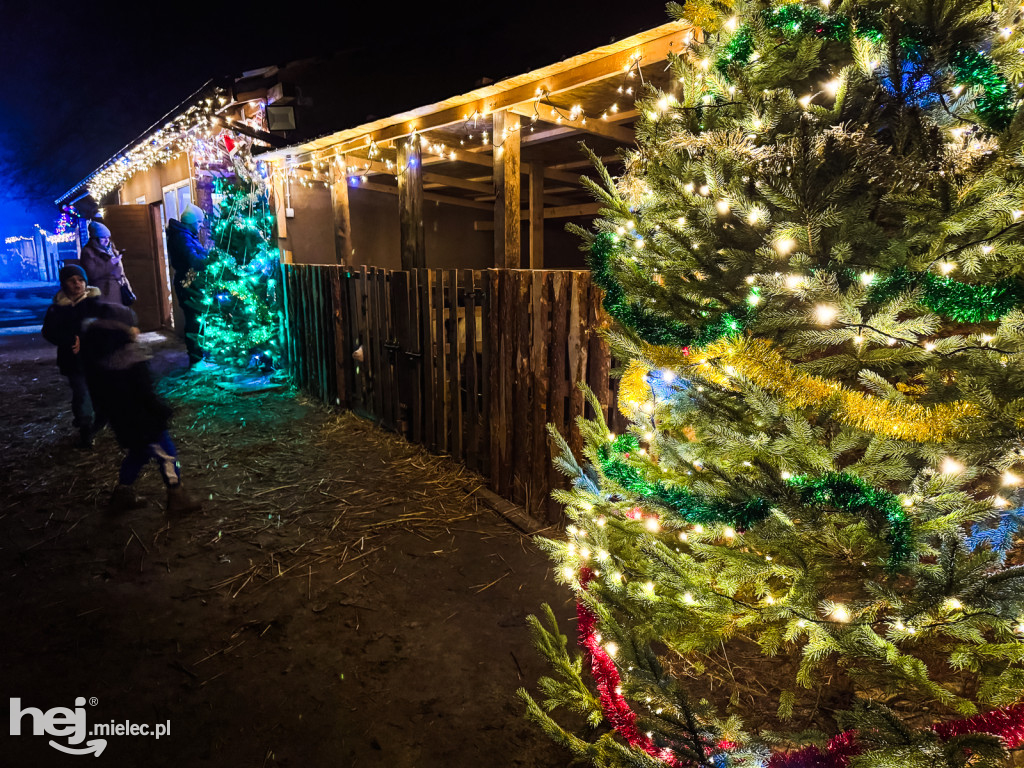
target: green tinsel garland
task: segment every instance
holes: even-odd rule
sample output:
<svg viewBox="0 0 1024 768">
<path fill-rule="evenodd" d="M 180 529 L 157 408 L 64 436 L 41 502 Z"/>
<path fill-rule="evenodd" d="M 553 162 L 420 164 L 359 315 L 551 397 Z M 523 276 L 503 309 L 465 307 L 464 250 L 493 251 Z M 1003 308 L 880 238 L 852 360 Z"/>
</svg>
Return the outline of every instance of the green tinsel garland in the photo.
<svg viewBox="0 0 1024 768">
<path fill-rule="evenodd" d="M 991 322 L 998 320 L 1009 311 L 1024 305 L 1024 285 L 1012 278 L 1007 278 L 990 285 L 964 283 L 928 272 L 911 272 L 898 267 L 890 276 L 876 280 L 871 287 L 869 297 L 872 302 L 882 302 L 890 300 L 899 294 L 917 288 L 921 288 L 921 303 L 932 311 L 957 322 L 968 323 Z"/>
<path fill-rule="evenodd" d="M 950 69 L 957 84 L 981 88 L 983 92 L 976 102 L 976 111 L 983 124 L 996 131 L 1007 128 L 1015 113 L 1013 89 L 987 54 L 965 46 L 959 46 L 951 52 L 949 60 Z M 794 3 L 760 10 L 760 20 L 766 28 L 791 36 L 809 34 L 840 42 L 847 42 L 854 32 L 853 20 L 841 14 L 829 14 L 817 8 Z M 736 30 L 715 62 L 716 70 L 726 75 L 731 64 L 747 66 L 754 51 L 753 33 L 750 25 L 743 25 Z M 907 25 L 908 34 L 900 38 L 900 46 L 918 62 L 927 50 L 926 31 Z M 877 18 L 857 18 L 855 35 L 877 42 L 883 37 L 883 26 Z"/>
<path fill-rule="evenodd" d="M 740 503 L 704 499 L 683 488 L 670 487 L 659 481 L 646 480 L 638 469 L 615 457 L 626 456 L 639 450 L 639 443 L 635 435 L 625 434 L 599 448 L 602 474 L 624 489 L 673 512 L 689 523 L 711 524 L 722 523 L 731 525 L 742 531 L 748 529 L 768 516 L 772 505 L 768 499 L 752 498 Z M 795 488 L 800 502 L 816 508 L 831 507 L 845 513 L 867 518 L 877 525 L 886 529 L 886 542 L 889 547 L 887 570 L 894 573 L 912 554 L 912 527 L 904 508 L 897 497 L 888 491 L 875 489 L 860 479 L 845 473 L 827 473 L 819 478 L 795 477 L 788 482 Z"/>
<path fill-rule="evenodd" d="M 866 517 L 877 525 L 886 527 L 886 541 L 890 549 L 887 565 L 888 571 L 893 572 L 912 555 L 912 526 L 903 506 L 895 495 L 887 491 L 873 488 L 859 478 L 845 473 L 827 473 L 817 478 L 795 477 L 790 480 L 790 484 L 795 487 L 802 503 L 818 508 L 831 507 L 850 514 Z"/>
<path fill-rule="evenodd" d="M 639 442 L 633 434 L 619 435 L 610 445 L 600 446 L 601 468 L 604 475 L 626 490 L 669 509 L 689 523 L 711 524 L 718 523 L 730 524 L 740 530 L 745 530 L 766 517 L 771 509 L 769 503 L 763 499 L 753 499 L 737 504 L 721 501 L 713 501 L 701 498 L 683 488 L 669 487 L 660 482 L 646 480 L 636 468 L 616 458 L 615 455 L 627 455 L 639 450 Z"/>
<path fill-rule="evenodd" d="M 612 255 L 616 248 L 613 236 L 608 233 L 600 233 L 596 237 L 589 252 L 590 256 L 588 260 L 594 282 L 604 290 L 603 307 L 613 319 L 633 331 L 646 342 L 661 346 L 704 346 L 726 335 L 734 335 L 741 332 L 749 311 L 744 307 L 723 313 L 716 319 L 696 329 L 649 311 L 640 305 L 627 299 L 625 292 L 612 272 Z"/>
</svg>

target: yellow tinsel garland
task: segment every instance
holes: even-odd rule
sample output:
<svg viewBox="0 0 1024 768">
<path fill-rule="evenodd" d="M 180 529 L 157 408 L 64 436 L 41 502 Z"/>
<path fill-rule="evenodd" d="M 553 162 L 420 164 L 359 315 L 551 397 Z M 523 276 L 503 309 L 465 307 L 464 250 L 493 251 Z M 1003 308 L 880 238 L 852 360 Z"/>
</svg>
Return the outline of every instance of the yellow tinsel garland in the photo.
<svg viewBox="0 0 1024 768">
<path fill-rule="evenodd" d="M 918 442 L 940 442 L 964 433 L 963 419 L 979 415 L 978 407 L 964 401 L 926 406 L 910 402 L 895 402 L 850 389 L 839 383 L 800 372 L 765 339 L 721 338 L 704 348 L 685 354 L 681 349 L 646 345 L 644 350 L 647 360 L 656 367 L 672 369 L 679 375 L 694 380 L 698 379 L 728 389 L 735 389 L 734 377 L 742 376 L 757 386 L 780 397 L 792 408 L 826 407 L 839 422 L 876 434 Z M 620 383 L 619 408 L 628 416 L 635 414 L 636 404 L 650 399 L 650 385 L 643 379 L 650 370 L 645 364 L 633 360 Z"/>
</svg>

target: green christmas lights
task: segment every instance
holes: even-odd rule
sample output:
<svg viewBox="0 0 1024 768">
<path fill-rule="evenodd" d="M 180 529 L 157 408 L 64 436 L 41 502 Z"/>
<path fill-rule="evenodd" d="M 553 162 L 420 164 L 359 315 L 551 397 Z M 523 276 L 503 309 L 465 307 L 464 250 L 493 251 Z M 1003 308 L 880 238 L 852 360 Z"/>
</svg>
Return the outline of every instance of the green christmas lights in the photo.
<svg viewBox="0 0 1024 768">
<path fill-rule="evenodd" d="M 218 217 L 211 225 L 215 246 L 210 250 L 205 268 L 192 283 L 192 287 L 200 292 L 202 309 L 200 339 L 203 346 L 216 358 L 244 367 L 275 368 L 278 360 L 277 324 L 279 251 L 273 243 L 273 219 L 266 196 L 244 182 L 217 181 L 215 193 L 223 197 Z"/>
</svg>

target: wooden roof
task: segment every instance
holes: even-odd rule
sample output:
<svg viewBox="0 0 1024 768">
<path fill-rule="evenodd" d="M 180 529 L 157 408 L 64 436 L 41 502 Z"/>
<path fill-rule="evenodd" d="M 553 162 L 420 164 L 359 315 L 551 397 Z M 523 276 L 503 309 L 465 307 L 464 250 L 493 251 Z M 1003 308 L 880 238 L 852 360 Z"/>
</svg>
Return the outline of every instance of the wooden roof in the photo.
<svg viewBox="0 0 1024 768">
<path fill-rule="evenodd" d="M 546 205 L 571 213 L 592 199 L 579 186 L 579 177 L 589 166 L 578 145 L 582 139 L 599 155 L 614 161 L 617 148 L 633 145 L 634 100 L 643 82 L 671 91 L 671 74 L 665 65 L 669 53 L 681 54 L 699 31 L 682 22 L 672 22 L 545 67 L 478 88 L 467 93 L 262 154 L 261 159 L 284 163 L 290 168 L 308 172 L 312 179 L 327 180 L 329 162 L 342 157 L 349 173 L 359 177 L 354 186 L 394 193 L 397 154 L 395 142 L 417 133 L 424 141 L 423 155 L 425 199 L 488 210 L 493 206 L 492 149 L 501 140 L 494 137 L 491 114 L 502 109 L 519 117 L 523 173 L 544 172 Z"/>
</svg>

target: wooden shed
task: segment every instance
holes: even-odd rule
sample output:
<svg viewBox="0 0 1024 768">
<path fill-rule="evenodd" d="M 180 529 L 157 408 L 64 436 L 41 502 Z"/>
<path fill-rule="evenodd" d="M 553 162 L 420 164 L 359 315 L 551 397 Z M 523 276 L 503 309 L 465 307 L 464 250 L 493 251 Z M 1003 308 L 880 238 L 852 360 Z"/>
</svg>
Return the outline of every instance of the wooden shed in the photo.
<svg viewBox="0 0 1024 768">
<path fill-rule="evenodd" d="M 591 387 L 611 430 L 624 429 L 625 421 L 613 406 L 616 384 L 609 347 L 596 330 L 607 322 L 576 239 L 563 231 L 566 220 L 587 224 L 599 209 L 579 178 L 592 170 L 580 147 L 581 139 L 609 164 L 618 161 L 617 149 L 634 144 L 635 95 L 645 82 L 671 93 L 667 56 L 684 52 L 696 31 L 681 23 L 670 23 L 566 60 L 445 100 L 261 155 L 272 163 L 284 273 L 288 358 L 297 382 L 323 401 L 354 409 L 436 452 L 449 454 L 482 474 L 492 491 L 524 505 L 538 524 L 558 517 L 548 492 L 563 481 L 555 472 L 545 426 L 552 423 L 578 451 L 583 443 L 575 422 L 579 415 L 593 416 L 577 383 Z"/>
</svg>

